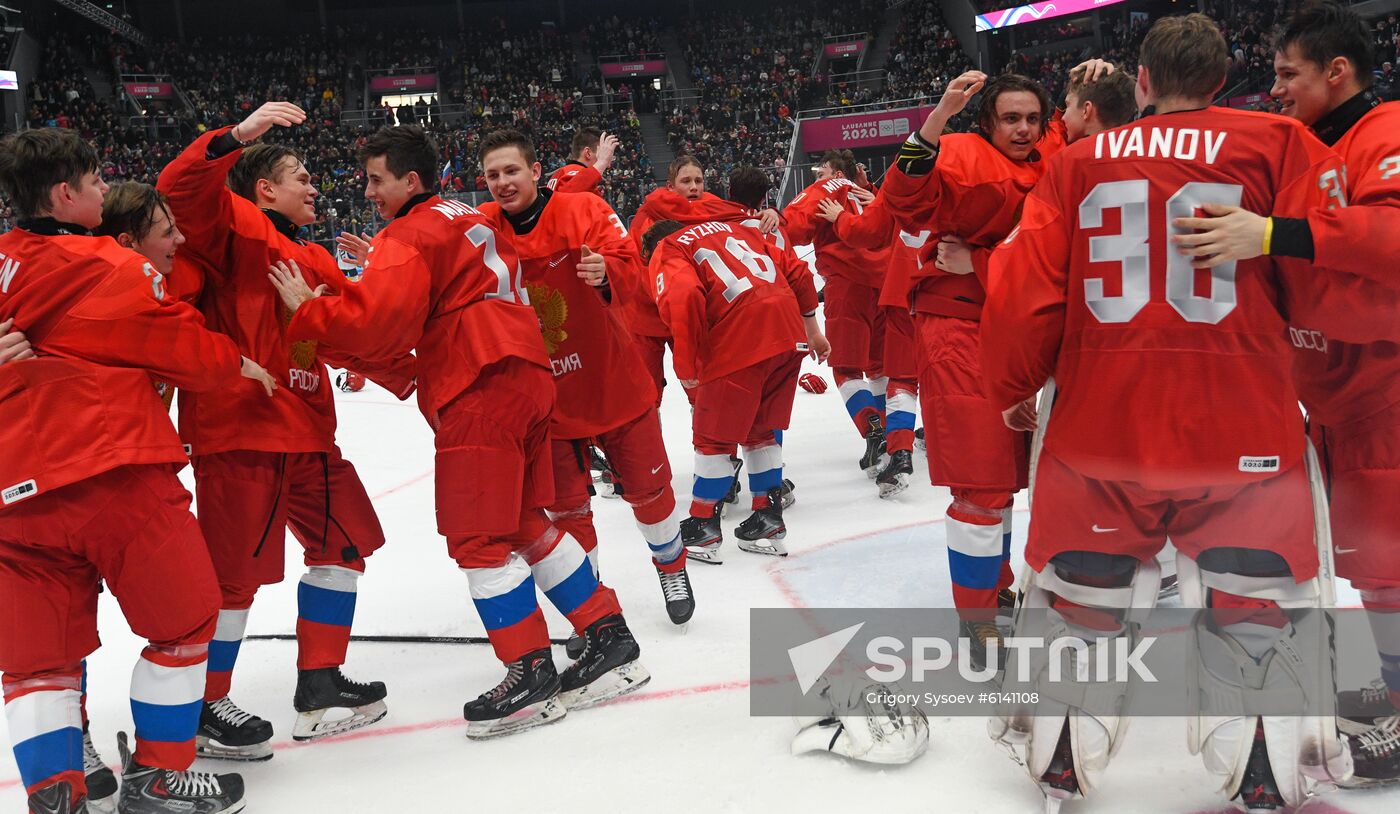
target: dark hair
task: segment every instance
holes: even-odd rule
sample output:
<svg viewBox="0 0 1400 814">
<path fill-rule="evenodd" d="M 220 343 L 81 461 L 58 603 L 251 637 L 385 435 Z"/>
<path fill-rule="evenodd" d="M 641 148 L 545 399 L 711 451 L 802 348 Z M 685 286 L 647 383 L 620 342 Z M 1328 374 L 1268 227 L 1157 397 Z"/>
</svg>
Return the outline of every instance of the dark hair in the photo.
<svg viewBox="0 0 1400 814">
<path fill-rule="evenodd" d="M 433 191 L 438 187 L 440 170 L 438 144 L 422 127 L 415 125 L 405 125 L 396 127 L 384 127 L 368 138 L 358 152 L 358 159 L 363 166 L 372 158 L 384 156 L 388 170 L 397 178 L 403 178 L 410 172 L 416 172 L 424 191 Z"/>
<path fill-rule="evenodd" d="M 478 158 L 483 164 L 487 155 L 492 152 L 499 149 L 512 146 L 519 149 L 527 166 L 531 166 L 537 162 L 537 158 L 534 146 L 528 137 L 518 130 L 508 128 L 492 131 L 482 138 L 478 151 Z"/>
<path fill-rule="evenodd" d="M 685 228 L 684 224 L 674 220 L 664 220 L 657 222 L 647 229 L 642 238 L 641 253 L 642 259 L 649 261 L 657 245 L 667 237 Z"/>
<path fill-rule="evenodd" d="M 840 171 L 846 179 L 855 180 L 857 170 L 854 155 L 851 150 L 828 150 L 821 157 L 819 164 L 830 164 L 833 171 Z"/>
<path fill-rule="evenodd" d="M 1102 123 L 1110 129 L 1132 122 L 1137 114 L 1137 109 L 1133 78 L 1120 70 L 1091 82 L 1083 82 L 1084 73 L 1081 69 L 1077 74 L 1073 73 L 1065 94 L 1073 94 L 1079 103 L 1089 102 L 1093 104 Z"/>
<path fill-rule="evenodd" d="M 597 150 L 601 141 L 602 131 L 595 127 L 586 127 L 576 132 L 571 141 L 570 158 L 576 160 L 581 156 L 584 149 L 590 149 Z"/>
<path fill-rule="evenodd" d="M 771 186 L 771 182 L 766 174 L 752 166 L 738 166 L 730 174 L 728 180 L 728 196 L 730 200 L 752 209 L 760 208 Z"/>
<path fill-rule="evenodd" d="M 1193 13 L 1188 15 L 1160 18 L 1154 23 L 1142 44 L 1139 57 L 1140 64 L 1148 69 L 1148 79 L 1156 96 L 1200 99 L 1212 96 L 1222 86 L 1228 72 L 1229 56 L 1227 44 L 1216 23 L 1204 14 Z"/>
<path fill-rule="evenodd" d="M 0 140 L 0 189 L 8 199 L 17 217 L 28 218 L 50 214 L 52 188 L 63 183 L 79 188 L 85 173 L 96 171 L 99 165 L 96 151 L 73 130 L 55 128 L 40 128 L 16 132 Z"/>
<path fill-rule="evenodd" d="M 227 181 L 229 188 L 236 194 L 256 203 L 256 182 L 264 178 L 278 184 L 287 168 L 283 160 L 290 156 L 297 164 L 305 161 L 298 151 L 285 145 L 277 144 L 256 144 L 244 150 L 229 173 Z"/>
<path fill-rule="evenodd" d="M 123 233 L 131 235 L 135 240 L 142 240 L 148 235 L 154 224 L 156 211 L 163 211 L 170 220 L 171 216 L 165 195 L 153 186 L 137 182 L 123 181 L 112 185 L 104 199 L 101 225 L 95 230 L 95 234 L 116 237 Z"/>
<path fill-rule="evenodd" d="M 674 159 L 670 164 L 668 168 L 667 180 L 668 184 L 673 184 L 678 176 L 679 173 L 684 167 L 692 165 L 700 169 L 703 177 L 704 170 L 703 166 L 695 156 L 688 154 L 682 154 Z"/>
<path fill-rule="evenodd" d="M 999 97 L 1005 93 L 1018 92 L 1027 92 L 1035 96 L 1039 102 L 1041 114 L 1041 136 L 1054 111 L 1054 105 L 1048 93 L 1041 83 L 1020 74 L 1008 73 L 999 75 L 988 81 L 981 93 L 982 99 L 976 115 L 977 126 L 983 135 L 989 137 L 994 130 L 997 118 L 996 107 Z"/>
<path fill-rule="evenodd" d="M 1295 10 L 1274 34 L 1274 49 L 1280 53 L 1291 45 L 1296 46 L 1303 58 L 1323 68 L 1338 56 L 1347 59 L 1353 66 L 1357 82 L 1364 88 L 1372 84 L 1375 59 L 1370 30 L 1365 22 L 1351 9 L 1330 0 L 1318 0 L 1304 5 Z"/>
</svg>

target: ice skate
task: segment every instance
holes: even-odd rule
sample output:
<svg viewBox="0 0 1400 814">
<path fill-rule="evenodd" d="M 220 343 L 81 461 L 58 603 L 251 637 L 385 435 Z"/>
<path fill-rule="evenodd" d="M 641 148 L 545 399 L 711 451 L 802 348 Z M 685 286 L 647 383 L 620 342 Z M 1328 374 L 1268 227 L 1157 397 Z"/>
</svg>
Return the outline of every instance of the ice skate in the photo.
<svg viewBox="0 0 1400 814">
<path fill-rule="evenodd" d="M 36 791 L 28 796 L 27 814 L 87 814 L 98 809 L 89 809 L 86 796 L 73 800 L 73 787 L 67 782 L 61 781 Z"/>
<path fill-rule="evenodd" d="M 589 467 L 595 493 L 600 497 L 611 499 L 619 497 L 620 493 L 617 488 L 615 475 L 605 457 L 596 447 L 589 446 Z"/>
<path fill-rule="evenodd" d="M 1080 790 L 1079 782 L 1074 767 L 1073 756 L 1068 723 L 1062 729 L 1055 753 L 1048 767 L 1039 780 L 1039 785 L 1045 797 L 1045 814 L 1058 814 L 1063 803 L 1079 794 Z"/>
<path fill-rule="evenodd" d="M 87 788 L 87 810 L 93 814 L 112 814 L 116 811 L 119 786 L 115 775 L 97 751 L 86 725 L 83 731 L 83 757 L 85 780 Z M 82 810 L 75 805 L 74 810 Z"/>
<path fill-rule="evenodd" d="M 694 614 L 695 604 L 693 592 L 686 567 L 684 563 L 680 569 L 670 572 L 663 571 L 658 564 L 656 567 L 668 615 L 674 625 L 685 625 Z M 576 655 L 571 655 L 571 658 L 577 658 L 582 655 L 582 650 Z"/>
<path fill-rule="evenodd" d="M 886 440 L 882 417 L 878 415 L 873 415 L 869 420 L 868 426 L 864 436 L 866 444 L 866 450 L 858 462 L 861 469 L 868 478 L 876 479 L 889 459 L 886 453 Z"/>
<path fill-rule="evenodd" d="M 1359 734 L 1373 726 L 1382 719 L 1396 715 L 1400 715 L 1400 711 L 1391 702 L 1389 690 L 1383 679 L 1377 678 L 1370 685 L 1359 690 L 1338 692 L 1337 707 L 1339 729 L 1348 734 Z"/>
<path fill-rule="evenodd" d="M 959 637 L 969 639 L 969 661 L 974 671 L 980 672 L 986 668 L 990 655 L 996 655 L 998 670 L 1003 666 L 1000 649 L 1002 637 L 1000 630 L 994 622 L 962 619 L 959 626 Z"/>
<path fill-rule="evenodd" d="M 755 510 L 735 531 L 739 547 L 746 552 L 781 556 L 787 556 L 787 549 L 781 541 L 786 537 L 786 530 L 782 515 L 781 487 L 769 491 L 767 498 L 768 505 Z"/>
<path fill-rule="evenodd" d="M 564 645 L 566 656 L 570 659 L 576 659 L 582 654 L 584 646 L 584 638 L 576 633 L 571 633 Z"/>
<path fill-rule="evenodd" d="M 467 722 L 467 738 L 486 739 L 517 733 L 532 728 L 557 722 L 568 712 L 559 697 L 560 680 L 548 649 L 540 649 L 507 666 L 507 675 L 497 686 L 464 706 L 464 717 Z"/>
<path fill-rule="evenodd" d="M 728 507 L 737 503 L 740 492 L 740 484 L 739 477 L 743 467 L 743 463 L 742 459 L 735 457 L 731 457 L 731 465 L 733 466 L 734 474 L 729 490 L 725 497 L 716 505 L 716 516 L 723 517 L 724 512 Z"/>
<path fill-rule="evenodd" d="M 650 674 L 639 661 L 640 649 L 621 615 L 616 614 L 596 621 L 585 630 L 585 650 L 582 656 L 565 670 L 560 678 L 560 699 L 569 710 L 582 709 L 637 690 L 650 681 Z"/>
<path fill-rule="evenodd" d="M 789 508 L 796 503 L 795 492 L 795 485 L 793 481 L 785 478 L 782 482 L 781 493 L 781 500 L 783 509 Z"/>
<path fill-rule="evenodd" d="M 922 451 L 926 451 L 926 446 L 925 429 L 922 427 L 918 427 L 914 432 L 915 439 L 914 444 L 915 449 Z"/>
<path fill-rule="evenodd" d="M 1270 765 L 1262 722 L 1258 722 L 1256 729 L 1252 747 L 1237 796 L 1235 798 L 1248 814 L 1260 814 L 1282 810 L 1287 805 L 1279 789 Z"/>
<path fill-rule="evenodd" d="M 237 774 L 218 774 L 190 771 L 176 771 L 144 766 L 136 762 L 129 748 L 126 733 L 118 733 L 118 744 L 123 768 L 118 811 L 122 814 L 233 814 L 245 809 L 243 778 Z"/>
<path fill-rule="evenodd" d="M 388 695 L 383 682 L 358 683 L 347 679 L 337 667 L 319 669 L 299 671 L 293 706 L 299 714 L 293 730 L 293 739 L 297 741 L 310 741 L 345 733 L 376 723 L 387 715 L 387 707 L 383 700 Z M 348 716 L 326 720 L 326 713 L 336 709 L 348 709 Z"/>
<path fill-rule="evenodd" d="M 201 712 L 200 725 L 196 735 L 196 752 L 199 757 L 236 761 L 263 761 L 271 759 L 273 755 L 271 743 L 273 728 L 269 722 L 243 710 L 226 696 L 216 701 L 204 703 Z"/>
<path fill-rule="evenodd" d="M 1339 784 L 1348 787 L 1359 787 L 1379 785 L 1400 781 L 1400 715 L 1395 715 L 1380 720 L 1373 726 L 1357 734 L 1348 734 L 1347 739 L 1354 765 L 1354 774 L 1348 781 Z"/>
<path fill-rule="evenodd" d="M 913 473 L 912 452 L 905 450 L 899 450 L 889 454 L 888 463 L 878 474 L 876 479 L 880 497 L 888 499 L 904 491 L 908 488 L 910 477 Z"/>
<path fill-rule="evenodd" d="M 722 564 L 723 560 L 720 551 L 723 540 L 723 535 L 720 519 L 718 504 L 714 514 L 709 518 L 686 517 L 680 523 L 683 544 L 687 550 L 688 559 L 711 564 Z"/>
</svg>

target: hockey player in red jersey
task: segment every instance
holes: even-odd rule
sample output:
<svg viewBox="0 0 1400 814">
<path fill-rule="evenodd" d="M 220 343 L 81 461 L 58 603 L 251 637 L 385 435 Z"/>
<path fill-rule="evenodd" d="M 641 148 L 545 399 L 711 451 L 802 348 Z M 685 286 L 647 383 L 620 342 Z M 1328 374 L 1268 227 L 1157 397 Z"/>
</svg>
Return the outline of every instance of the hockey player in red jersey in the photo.
<svg viewBox="0 0 1400 814">
<path fill-rule="evenodd" d="M 360 148 L 367 179 L 366 196 L 391 223 L 376 236 L 354 298 L 315 295 L 293 267 L 278 267 L 273 278 L 294 316 L 289 331 L 293 339 L 325 341 L 369 359 L 394 359 L 417 347 L 418 405 L 435 432 L 437 527 L 447 538 L 449 553 L 467 576 L 472 595 L 496 652 L 509 671 L 501 684 L 464 707 L 471 738 L 493 737 L 558 720 L 569 709 L 585 707 L 642 687 L 649 679 L 613 591 L 599 583 L 578 541 L 553 527 L 544 512 L 554 496 L 549 426 L 554 397 L 551 369 L 536 316 L 523 287 L 519 260 L 511 243 L 475 208 L 435 196 L 430 187 L 437 179 L 439 148 L 420 127 L 406 126 L 381 130 Z M 534 595 L 538 586 L 588 643 L 583 656 L 560 675 L 555 673 L 544 619 Z"/>
<path fill-rule="evenodd" d="M 590 442 L 602 448 L 651 553 L 672 622 L 683 625 L 695 611 L 672 489 L 670 466 L 662 439 L 654 386 L 616 310 L 628 297 L 647 296 L 640 288 L 639 257 L 619 217 L 599 196 L 539 189 L 540 168 L 531 142 L 516 130 L 499 130 L 484 136 L 479 152 L 494 202 L 480 208 L 494 226 L 511 240 L 519 254 L 530 302 L 536 311 L 558 391 L 552 423 L 555 496 L 549 512 L 552 522 L 583 545 L 597 574 L 597 536 L 593 526 L 586 449 Z"/>
<path fill-rule="evenodd" d="M 913 314 L 920 361 L 919 389 L 931 482 L 951 488 L 953 498 L 945 524 L 954 603 L 962 613 L 964 633 L 974 638 L 973 662 L 983 662 L 983 652 L 1000 644 L 994 617 L 998 605 L 1011 603 L 1010 551 L 1012 494 L 1026 485 L 1027 433 L 1010 430 L 983 394 L 978 349 L 978 324 L 982 308 L 987 251 L 973 253 L 979 267 L 973 275 L 951 274 L 935 265 L 938 242 L 945 235 L 956 236 L 975 249 L 989 249 L 1014 229 L 1024 196 L 1041 176 L 1044 158 L 1060 146 L 1057 133 L 1044 134 L 1053 106 L 1040 84 L 1012 73 L 988 82 L 977 116 L 977 133 L 942 135 L 946 125 L 986 83 L 986 76 L 973 70 L 954 79 L 924 124 L 901 148 L 896 164 L 886 175 L 881 192 L 900 227 L 914 236 L 927 229 L 932 233 L 909 282 L 908 304 Z"/>
<path fill-rule="evenodd" d="M 1226 264 L 1201 277 L 1170 243 L 1173 218 L 1215 199 L 1296 217 L 1324 204 L 1340 164 L 1334 154 L 1298 124 L 1276 116 L 1210 107 L 1225 80 L 1229 58 L 1224 39 L 1210 18 L 1194 14 L 1158 20 L 1142 44 L 1136 94 L 1146 114 L 1134 123 L 1081 141 L 1050 160 L 1045 176 L 1027 199 L 1018 228 L 993 255 L 981 328 L 984 383 L 992 405 L 1017 423 L 1026 403 L 1053 374 L 1057 389 L 1038 463 L 1027 560 L 1026 608 L 1054 608 L 1069 622 L 1107 639 L 1124 634 L 1123 609 L 1152 606 L 1159 584 L 1154 556 L 1169 537 L 1177 549 L 1183 605 L 1212 609 L 1198 616 L 1192 632 L 1199 697 L 1241 699 L 1194 715 L 1188 741 L 1226 794 L 1254 812 L 1301 805 L 1314 782 L 1336 781 L 1350 774 L 1350 758 L 1325 701 L 1331 688 L 1309 685 L 1310 708 L 1259 706 L 1260 693 L 1305 692 L 1283 663 L 1325 664 L 1331 657 L 1328 627 L 1318 610 L 1329 587 L 1320 580 L 1313 510 L 1302 422 L 1291 377 L 1286 319 L 1305 321 L 1349 339 L 1395 335 L 1393 312 L 1400 295 L 1359 278 L 1315 270 L 1298 261 L 1253 260 Z M 1125 733 L 1126 720 L 1070 702 L 1072 709 L 1029 706 L 998 718 L 994 733 L 1019 749 L 1034 781 L 1055 801 L 1093 790 Z M 1122 694 L 1125 686 L 1084 685 L 1067 692 Z M 1034 622 L 1015 635 L 1033 635 Z"/>
<path fill-rule="evenodd" d="M 572 137 L 569 160 L 551 174 L 547 186 L 550 190 L 566 192 L 590 192 L 600 195 L 603 175 L 610 168 L 616 151 L 620 144 L 618 137 L 593 127 L 585 127 Z"/>
<path fill-rule="evenodd" d="M 1311 127 L 1321 140 L 1333 146 L 1346 165 L 1345 190 L 1334 184 L 1329 190 L 1346 196 L 1347 208 L 1318 208 L 1295 219 L 1265 207 L 1272 219 L 1220 202 L 1203 208 L 1213 217 L 1180 219 L 1176 225 L 1200 231 L 1175 238 L 1200 268 L 1265 254 L 1311 260 L 1318 266 L 1354 273 L 1400 289 L 1393 248 L 1400 223 L 1400 103 L 1382 103 L 1370 87 L 1374 56 L 1370 29 L 1350 8 L 1324 1 L 1301 7 L 1285 24 L 1276 43 L 1274 95 L 1285 113 Z M 1342 694 L 1338 712 L 1358 725 L 1347 724 L 1358 784 L 1400 780 L 1400 564 L 1396 549 L 1400 526 L 1393 508 L 1400 491 L 1400 458 L 1394 454 L 1400 429 L 1400 347 L 1395 342 L 1347 343 L 1295 318 L 1290 329 L 1298 387 L 1326 465 L 1338 574 L 1352 581 L 1368 611 L 1383 667 L 1378 689 Z"/>
<path fill-rule="evenodd" d="M 648 258 L 661 315 L 674 334 L 674 364 L 683 386 L 694 392 L 693 438 L 696 460 L 691 514 L 683 524 L 683 540 L 698 558 L 718 564 L 722 537 L 716 505 L 730 493 L 736 475 L 731 462 L 738 446 L 742 445 L 755 511 L 736 531 L 741 549 L 757 553 L 787 555 L 784 545 L 782 448 L 777 435 L 787 428 L 804 350 L 824 361 L 830 350 L 815 318 L 817 296 L 809 268 L 788 249 L 767 241 L 760 232 L 743 224 L 711 221 L 690 226 L 665 220 L 647 231 L 643 254 Z"/>
<path fill-rule="evenodd" d="M 0 368 L 0 581 L 0 663 L 9 731 L 33 812 L 86 812 L 85 751 L 92 750 L 81 708 L 84 658 L 97 648 L 97 597 L 100 580 L 117 597 L 134 633 L 149 640 L 133 673 L 131 687 L 137 750 L 129 754 L 125 733 L 118 738 L 124 762 L 120 810 L 134 814 L 196 809 L 213 814 L 244 809 L 242 778 L 191 772 L 202 689 L 218 602 L 214 572 L 185 491 L 173 473 L 187 458 L 152 383 L 153 378 L 202 392 L 235 387 L 266 401 L 276 385 L 266 371 L 241 356 L 233 341 L 205 329 L 197 311 L 168 297 L 162 275 L 144 257 L 88 231 L 100 224 L 104 191 L 96 153 L 69 130 L 41 129 L 19 132 L 0 142 L 0 185 L 19 218 L 17 228 L 0 237 L 0 326 L 19 326 L 36 352 Z M 93 802 L 117 790 L 94 791 Z"/>
<path fill-rule="evenodd" d="M 180 434 L 191 450 L 199 512 L 224 597 L 211 655 L 200 741 L 202 755 L 242 760 L 270 759 L 272 724 L 241 711 L 228 696 L 249 609 L 259 587 L 284 579 L 284 530 L 290 528 L 305 550 L 306 572 L 298 588 L 298 639 L 295 740 L 311 740 L 375 722 L 386 714 L 384 684 L 350 682 L 340 671 L 348 647 L 358 582 L 367 557 L 384 543 L 383 533 L 360 478 L 336 446 L 333 396 L 323 358 L 329 350 L 310 342 L 291 342 L 286 334 L 287 315 L 265 276 L 274 262 L 293 260 L 318 282 L 341 288 L 348 285 L 329 251 L 297 238 L 297 230 L 315 220 L 315 191 L 297 153 L 277 144 L 252 144 L 272 127 L 297 125 L 305 114 L 289 102 L 266 103 L 237 126 L 206 132 L 163 170 L 158 181 L 187 241 L 179 250 L 191 254 L 209 272 L 199 304 L 211 328 L 228 334 L 246 353 L 277 372 L 284 385 L 270 404 L 251 404 L 242 391 L 181 395 Z M 401 369 L 396 381 L 388 382 L 401 398 L 412 388 L 411 373 Z M 323 716 L 333 708 L 350 708 L 351 714 L 331 722 Z M 365 366 L 346 359 L 338 364 L 372 374 Z"/>
<path fill-rule="evenodd" d="M 874 196 L 855 184 L 856 166 L 850 151 L 831 150 L 824 154 L 816 170 L 817 180 L 788 204 L 783 213 L 786 235 L 796 244 L 813 244 L 817 271 L 823 278 L 824 323 L 832 345 L 831 365 L 835 382 L 854 425 L 865 441 L 865 450 L 858 463 L 869 478 L 875 478 L 885 462 L 885 406 L 887 381 L 883 375 L 884 315 L 878 305 L 879 291 L 887 261 L 888 240 L 874 249 L 861 248 L 842 241 L 830 223 L 820 215 L 820 205 L 829 201 L 856 215 Z"/>
</svg>

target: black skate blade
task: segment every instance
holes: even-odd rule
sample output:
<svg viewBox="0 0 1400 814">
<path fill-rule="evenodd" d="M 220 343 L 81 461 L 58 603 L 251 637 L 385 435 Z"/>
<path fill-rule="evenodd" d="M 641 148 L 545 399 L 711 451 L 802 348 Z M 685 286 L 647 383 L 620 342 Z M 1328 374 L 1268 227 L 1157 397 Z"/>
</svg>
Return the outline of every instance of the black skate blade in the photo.
<svg viewBox="0 0 1400 814">
<path fill-rule="evenodd" d="M 525 707 L 513 714 L 500 719 L 467 723 L 466 737 L 473 740 L 487 740 L 519 733 L 542 726 L 555 723 L 564 718 L 569 709 L 560 701 L 559 696 L 553 696 Z"/>
<path fill-rule="evenodd" d="M 300 713 L 294 726 L 293 741 L 310 742 L 340 735 L 369 726 L 382 720 L 387 716 L 387 706 L 383 700 L 359 707 L 351 708 L 336 707 Z M 348 709 L 350 713 L 347 717 L 325 722 L 324 715 L 332 709 Z"/>
</svg>

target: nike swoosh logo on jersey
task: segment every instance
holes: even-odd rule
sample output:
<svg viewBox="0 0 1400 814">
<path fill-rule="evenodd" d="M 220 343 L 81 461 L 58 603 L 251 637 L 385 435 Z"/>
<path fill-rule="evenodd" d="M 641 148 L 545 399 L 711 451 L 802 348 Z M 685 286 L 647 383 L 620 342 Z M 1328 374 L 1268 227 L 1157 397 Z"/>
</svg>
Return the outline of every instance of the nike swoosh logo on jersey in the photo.
<svg viewBox="0 0 1400 814">
<path fill-rule="evenodd" d="M 656 474 L 665 466 L 663 464 L 651 469 L 651 474 Z"/>
<path fill-rule="evenodd" d="M 570 253 L 566 252 L 557 258 L 549 262 L 548 264 L 550 268 L 556 267 L 567 259 Z"/>
<path fill-rule="evenodd" d="M 1348 549 L 1338 548 L 1334 548 L 1335 554 L 1340 555 L 1354 553 L 1359 549 L 1352 548 Z"/>
<path fill-rule="evenodd" d="M 1092 527 L 1092 531 L 1095 533 L 1109 533 L 1118 531 L 1120 529 L 1114 528 L 1102 528 L 1095 524 Z"/>
</svg>

